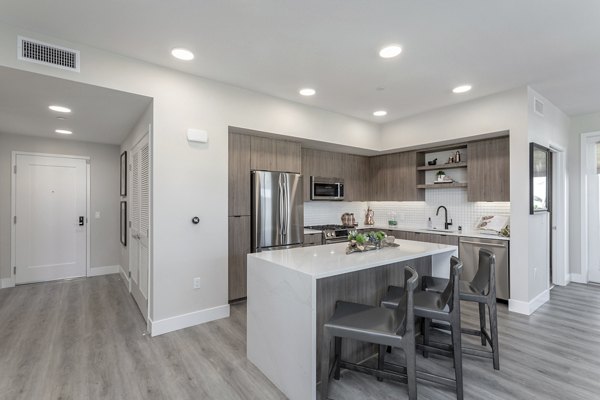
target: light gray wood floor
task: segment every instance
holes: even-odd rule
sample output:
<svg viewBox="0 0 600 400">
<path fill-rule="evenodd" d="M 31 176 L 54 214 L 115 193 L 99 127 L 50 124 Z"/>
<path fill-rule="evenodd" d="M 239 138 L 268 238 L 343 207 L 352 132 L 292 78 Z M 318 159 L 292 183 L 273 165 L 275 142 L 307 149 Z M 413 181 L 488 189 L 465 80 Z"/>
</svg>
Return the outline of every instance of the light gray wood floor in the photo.
<svg viewBox="0 0 600 400">
<path fill-rule="evenodd" d="M 152 338 L 144 335 L 145 324 L 119 276 L 111 275 L 86 279 L 24 286 L 0 290 L 0 399 L 13 400 L 75 399 L 281 399 L 285 398 L 245 357 L 245 326 L 246 308 L 244 304 L 232 306 L 230 318 Z M 465 384 L 465 399 L 600 399 L 600 287 L 571 284 L 567 288 L 557 287 L 552 292 L 550 301 L 529 317 L 510 313 L 501 305 L 499 319 L 501 354 L 501 371 L 494 371 L 490 361 L 466 356 L 464 360 Z M 336 400 L 369 399 L 406 399 L 405 385 L 377 381 L 373 378 L 348 371 L 339 380 L 332 383 L 329 397 Z M 454 399 L 454 392 L 449 388 L 418 384 L 419 399 Z M 418 367 L 452 375 L 451 362 L 445 359 L 424 359 L 419 356 Z M 464 325 L 477 321 L 474 307 L 464 305 Z M 401 358 L 401 352 L 396 350 L 391 358 Z M 464 339 L 476 347 L 477 341 Z"/>
</svg>

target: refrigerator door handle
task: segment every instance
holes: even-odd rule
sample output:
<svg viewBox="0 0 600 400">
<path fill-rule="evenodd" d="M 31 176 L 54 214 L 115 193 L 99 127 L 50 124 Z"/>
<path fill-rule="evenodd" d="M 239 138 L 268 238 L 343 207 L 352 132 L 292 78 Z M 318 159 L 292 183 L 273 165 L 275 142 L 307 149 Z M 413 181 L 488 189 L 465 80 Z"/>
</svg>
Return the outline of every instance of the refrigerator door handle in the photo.
<svg viewBox="0 0 600 400">
<path fill-rule="evenodd" d="M 283 237 L 284 233 L 284 200 L 285 202 L 284 194 L 284 190 L 282 181 L 283 177 L 280 173 L 278 181 L 279 197 L 279 203 L 278 207 L 279 211 L 279 233 L 280 237 Z"/>
<path fill-rule="evenodd" d="M 283 174 L 283 178 L 284 198 L 284 219 L 283 223 L 284 223 L 283 235 L 286 237 L 288 236 L 289 222 L 289 201 L 288 184 L 289 186 L 288 178 L 287 174 Z"/>
</svg>

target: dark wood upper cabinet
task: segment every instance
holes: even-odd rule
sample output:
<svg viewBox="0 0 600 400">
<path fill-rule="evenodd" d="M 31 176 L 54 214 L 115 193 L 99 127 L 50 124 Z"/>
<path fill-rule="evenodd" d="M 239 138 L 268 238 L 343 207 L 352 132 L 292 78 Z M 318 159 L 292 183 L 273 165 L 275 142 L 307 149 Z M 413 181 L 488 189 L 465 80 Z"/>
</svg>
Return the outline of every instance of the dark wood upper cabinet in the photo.
<svg viewBox="0 0 600 400">
<path fill-rule="evenodd" d="M 368 157 L 348 154 L 342 154 L 342 173 L 341 177 L 344 178 L 345 188 L 345 201 L 366 201 L 370 200 L 369 191 L 369 161 Z"/>
<path fill-rule="evenodd" d="M 277 159 L 277 145 L 276 141 L 268 138 L 254 136 L 250 136 L 251 145 L 250 149 L 251 159 L 251 164 L 250 169 L 255 170 L 276 171 Z"/>
<path fill-rule="evenodd" d="M 509 136 L 468 143 L 468 201 L 472 202 L 479 201 L 510 201 L 510 159 Z"/>
<path fill-rule="evenodd" d="M 370 200 L 379 201 L 419 201 L 424 200 L 424 192 L 417 189 L 417 153 L 414 151 L 405 152 L 376 156 L 370 158 L 370 186 L 371 196 Z"/>
<path fill-rule="evenodd" d="M 281 140 L 276 140 L 276 170 L 284 172 L 299 173 L 301 172 L 301 147 L 300 143 L 296 142 Z"/>
<path fill-rule="evenodd" d="M 229 199 L 228 206 L 230 216 L 241 215 L 250 215 L 250 144 L 251 140 L 248 135 L 229 133 L 228 174 L 229 175 L 228 184 Z"/>
<path fill-rule="evenodd" d="M 267 138 L 255 136 L 250 136 L 251 170 L 257 170 L 274 171 L 300 173 L 301 169 L 301 146 L 299 142 Z"/>
</svg>

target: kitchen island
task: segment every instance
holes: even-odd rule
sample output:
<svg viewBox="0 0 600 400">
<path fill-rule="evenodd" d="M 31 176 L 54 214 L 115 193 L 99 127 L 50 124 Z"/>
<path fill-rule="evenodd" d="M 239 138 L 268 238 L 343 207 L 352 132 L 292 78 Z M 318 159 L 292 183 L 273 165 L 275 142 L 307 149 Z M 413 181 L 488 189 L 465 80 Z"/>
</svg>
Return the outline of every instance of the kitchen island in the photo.
<svg viewBox="0 0 600 400">
<path fill-rule="evenodd" d="M 389 285 L 402 285 L 403 266 L 410 265 L 419 273 L 443 277 L 448 277 L 450 257 L 457 254 L 457 246 L 401 240 L 397 240 L 398 247 L 388 247 L 378 250 L 347 255 L 345 251 L 347 243 L 298 248 L 252 254 L 248 254 L 247 357 L 254 364 L 291 400 L 316 399 L 316 389 L 319 366 L 317 362 L 320 351 L 323 324 L 333 313 L 336 301 L 341 300 L 377 305 Z M 343 358 L 356 362 L 367 359 L 374 354 L 373 346 L 347 340 L 341 354 Z"/>
</svg>

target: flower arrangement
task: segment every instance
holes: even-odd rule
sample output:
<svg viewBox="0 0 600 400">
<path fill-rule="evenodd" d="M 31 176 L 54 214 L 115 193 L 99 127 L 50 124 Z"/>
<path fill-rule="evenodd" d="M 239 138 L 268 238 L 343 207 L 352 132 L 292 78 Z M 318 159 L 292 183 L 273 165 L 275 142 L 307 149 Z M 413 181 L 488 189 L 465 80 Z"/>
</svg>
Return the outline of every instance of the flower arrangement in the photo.
<svg viewBox="0 0 600 400">
<path fill-rule="evenodd" d="M 381 231 L 375 231 L 363 233 L 360 233 L 356 231 L 352 231 L 348 237 L 349 241 L 348 246 L 346 253 L 349 254 L 353 252 L 361 252 L 378 249 L 382 247 L 387 244 L 389 246 L 394 244 L 391 240 L 389 244 L 386 240 L 386 234 Z"/>
</svg>

